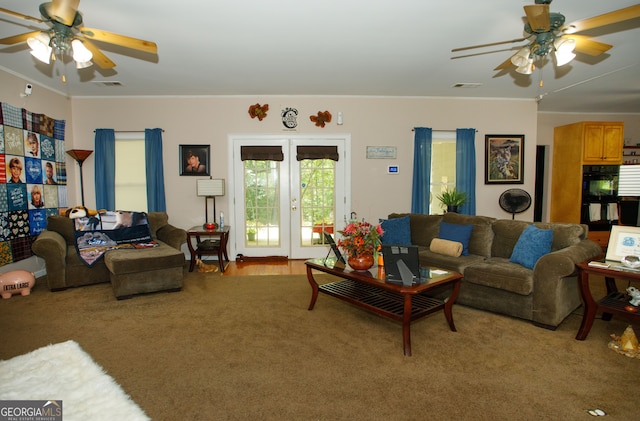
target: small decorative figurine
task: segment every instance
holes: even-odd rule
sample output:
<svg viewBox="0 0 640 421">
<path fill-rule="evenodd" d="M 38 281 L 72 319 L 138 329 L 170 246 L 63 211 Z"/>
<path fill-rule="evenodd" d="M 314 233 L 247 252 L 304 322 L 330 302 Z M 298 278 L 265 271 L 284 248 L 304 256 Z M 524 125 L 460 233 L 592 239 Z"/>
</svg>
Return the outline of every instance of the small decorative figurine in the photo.
<svg viewBox="0 0 640 421">
<path fill-rule="evenodd" d="M 634 306 L 639 306 L 640 304 L 640 290 L 634 287 L 627 287 L 626 291 L 631 297 L 629 303 Z"/>
</svg>

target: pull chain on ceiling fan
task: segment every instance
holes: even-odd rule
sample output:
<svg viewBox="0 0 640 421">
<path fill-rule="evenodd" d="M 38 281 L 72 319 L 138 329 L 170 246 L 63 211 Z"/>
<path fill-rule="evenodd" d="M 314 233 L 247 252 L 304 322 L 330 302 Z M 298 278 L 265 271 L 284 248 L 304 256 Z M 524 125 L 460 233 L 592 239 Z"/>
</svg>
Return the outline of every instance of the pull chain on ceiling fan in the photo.
<svg viewBox="0 0 640 421">
<path fill-rule="evenodd" d="M 611 45 L 592 40 L 589 36 L 576 34 L 584 31 L 629 20 L 640 17 L 640 4 L 607 13 L 597 16 L 565 24 L 565 16 L 559 13 L 550 12 L 549 5 L 552 0 L 535 0 L 535 5 L 524 6 L 527 22 L 523 28 L 526 35 L 522 38 L 452 49 L 451 51 L 455 52 L 504 44 L 525 41 L 529 42 L 520 48 L 517 52 L 495 68 L 496 71 L 508 69 L 516 66 L 515 71 L 522 74 L 531 74 L 534 70 L 536 61 L 540 61 L 552 52 L 557 66 L 562 66 L 570 62 L 576 57 L 576 53 L 598 56 L 609 50 Z"/>
<path fill-rule="evenodd" d="M 90 66 L 95 63 L 102 69 L 109 69 L 115 67 L 115 63 L 100 50 L 93 41 L 108 43 L 152 54 L 157 54 L 157 45 L 152 42 L 91 28 L 83 27 L 83 17 L 78 10 L 80 0 L 54 0 L 42 4 L 38 7 L 43 20 L 6 9 L 0 7 L 0 12 L 19 18 L 42 24 L 45 23 L 51 27 L 41 31 L 34 31 L 0 39 L 0 44 L 11 45 L 26 42 L 31 49 L 31 54 L 43 63 L 50 64 L 52 60 L 64 63 L 65 57 L 71 57 L 75 63 L 77 69 L 82 69 Z M 63 71 L 61 80 L 66 81 Z"/>
</svg>

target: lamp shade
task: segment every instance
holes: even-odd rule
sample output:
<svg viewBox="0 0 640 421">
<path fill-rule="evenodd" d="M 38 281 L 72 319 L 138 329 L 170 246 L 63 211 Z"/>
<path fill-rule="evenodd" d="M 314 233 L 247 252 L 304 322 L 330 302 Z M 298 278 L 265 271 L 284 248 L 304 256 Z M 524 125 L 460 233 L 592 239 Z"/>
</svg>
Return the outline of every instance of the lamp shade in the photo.
<svg viewBox="0 0 640 421">
<path fill-rule="evenodd" d="M 32 49 L 31 54 L 39 60 L 44 63 L 49 64 L 51 56 L 52 51 L 52 47 L 50 45 L 50 38 L 48 34 L 44 32 L 40 32 L 35 36 L 27 39 L 28 46 Z"/>
<path fill-rule="evenodd" d="M 84 45 L 80 40 L 75 39 L 71 42 L 73 53 L 73 58 L 76 62 L 83 63 L 89 62 L 92 58 L 92 53 Z"/>
<path fill-rule="evenodd" d="M 224 179 L 203 179 L 197 180 L 197 195 L 207 197 L 224 196 L 225 192 L 225 183 Z"/>
<path fill-rule="evenodd" d="M 67 153 L 69 155 L 80 164 L 85 161 L 87 157 L 90 156 L 93 151 L 91 150 L 87 150 L 71 149 L 73 150 L 68 150 Z"/>
<path fill-rule="evenodd" d="M 523 47 L 515 54 L 511 57 L 511 63 L 517 67 L 521 67 L 525 66 L 529 62 L 531 53 L 530 49 L 527 47 Z"/>
</svg>

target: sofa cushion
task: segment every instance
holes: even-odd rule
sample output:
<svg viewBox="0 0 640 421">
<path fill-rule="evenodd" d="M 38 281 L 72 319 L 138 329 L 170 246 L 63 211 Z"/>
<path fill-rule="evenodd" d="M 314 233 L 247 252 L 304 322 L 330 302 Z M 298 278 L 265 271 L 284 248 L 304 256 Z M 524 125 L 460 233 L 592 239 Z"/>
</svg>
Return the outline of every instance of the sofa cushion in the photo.
<svg viewBox="0 0 640 421">
<path fill-rule="evenodd" d="M 381 238 L 382 243 L 385 244 L 412 245 L 411 240 L 410 217 L 409 215 L 403 217 L 384 220 L 380 220 L 382 229 L 385 232 Z"/>
<path fill-rule="evenodd" d="M 47 218 L 47 225 L 46 229 L 52 231 L 59 233 L 65 240 L 68 245 L 75 245 L 75 228 L 73 220 L 65 216 L 56 215 L 52 215 Z"/>
<path fill-rule="evenodd" d="M 492 227 L 494 234 L 494 240 L 491 247 L 491 257 L 499 257 L 509 259 L 518 240 L 525 228 L 531 224 L 530 222 L 515 220 L 510 220 L 503 219 L 495 221 L 492 225 Z"/>
<path fill-rule="evenodd" d="M 421 266 L 425 266 L 438 268 L 458 272 L 464 274 L 467 268 L 484 261 L 484 257 L 471 254 L 467 256 L 462 255 L 457 257 L 436 253 L 426 248 L 422 248 L 419 252 L 419 258 Z"/>
<path fill-rule="evenodd" d="M 553 231 L 549 229 L 541 229 L 533 225 L 529 225 L 521 234 L 515 246 L 509 261 L 514 263 L 518 263 L 532 270 L 540 257 L 550 252 L 553 239 Z"/>
<path fill-rule="evenodd" d="M 151 230 L 151 234 L 154 239 L 157 238 L 157 231 L 168 224 L 168 214 L 165 212 L 149 212 L 148 217 L 149 225 Z"/>
<path fill-rule="evenodd" d="M 528 295 L 532 293 L 533 289 L 533 271 L 521 265 L 511 262 L 505 258 L 491 258 L 467 267 L 464 272 L 464 280 L 476 284 L 512 292 L 521 295 Z"/>
<path fill-rule="evenodd" d="M 440 229 L 439 233 L 438 238 L 452 241 L 461 243 L 463 247 L 462 255 L 467 256 L 469 255 L 469 242 L 473 229 L 473 225 L 461 225 L 448 223 L 444 221 L 440 223 Z"/>
<path fill-rule="evenodd" d="M 553 241 L 551 249 L 553 251 L 559 250 L 579 243 L 582 239 L 587 238 L 584 225 L 564 223 L 549 223 L 535 222 L 534 225 L 541 229 L 551 229 L 553 232 Z"/>
<path fill-rule="evenodd" d="M 393 213 L 389 215 L 389 219 L 396 218 L 400 218 L 409 215 L 410 217 L 411 243 L 419 246 L 428 247 L 433 239 L 438 237 L 439 225 L 442 219 L 442 215 L 411 214 L 403 213 Z"/>
<path fill-rule="evenodd" d="M 491 245 L 493 241 L 494 235 L 492 228 L 492 224 L 496 219 L 491 217 L 466 215 L 453 212 L 448 212 L 443 215 L 443 221 L 450 223 L 466 225 L 467 224 L 473 224 L 473 231 L 469 243 L 469 253 L 481 256 L 488 258 L 492 256 L 491 251 Z"/>
<path fill-rule="evenodd" d="M 462 253 L 463 247 L 462 243 L 443 239 L 436 238 L 432 240 L 429 250 L 435 253 L 442 254 L 450 256 L 459 257 Z"/>
</svg>

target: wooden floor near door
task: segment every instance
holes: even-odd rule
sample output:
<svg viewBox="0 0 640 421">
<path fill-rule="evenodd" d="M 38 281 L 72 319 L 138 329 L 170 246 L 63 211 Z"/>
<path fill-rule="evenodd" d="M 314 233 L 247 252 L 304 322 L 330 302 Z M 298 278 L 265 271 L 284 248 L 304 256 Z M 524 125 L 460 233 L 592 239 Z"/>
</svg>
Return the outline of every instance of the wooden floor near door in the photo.
<svg viewBox="0 0 640 421">
<path fill-rule="evenodd" d="M 224 276 L 262 275 L 276 275 L 299 274 L 306 274 L 305 260 L 287 260 L 285 261 L 240 262 L 234 261 L 229 263 L 223 275 Z"/>
</svg>

